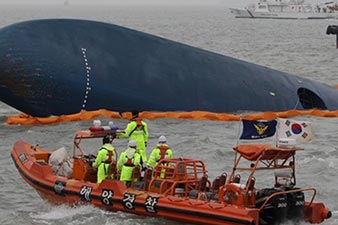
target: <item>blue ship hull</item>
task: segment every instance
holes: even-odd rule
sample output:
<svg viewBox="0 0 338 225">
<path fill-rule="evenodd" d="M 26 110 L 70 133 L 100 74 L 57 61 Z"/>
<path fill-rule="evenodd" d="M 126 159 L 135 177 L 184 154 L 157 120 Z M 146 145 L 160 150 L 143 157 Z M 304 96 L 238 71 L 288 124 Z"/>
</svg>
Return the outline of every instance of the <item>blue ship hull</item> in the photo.
<svg viewBox="0 0 338 225">
<path fill-rule="evenodd" d="M 214 112 L 233 112 L 241 110 L 260 111 L 282 111 L 292 109 L 307 109 L 314 108 L 334 110 L 338 109 L 338 90 L 329 86 L 293 75 L 182 44 L 144 33 L 111 24 L 93 21 L 66 19 L 45 19 L 18 23 L 0 29 L 0 100 L 17 109 L 33 116 L 47 117 L 51 115 L 71 114 L 84 110 L 106 109 L 121 112 L 133 110 L 146 111 L 189 111 L 200 110 Z"/>
</svg>

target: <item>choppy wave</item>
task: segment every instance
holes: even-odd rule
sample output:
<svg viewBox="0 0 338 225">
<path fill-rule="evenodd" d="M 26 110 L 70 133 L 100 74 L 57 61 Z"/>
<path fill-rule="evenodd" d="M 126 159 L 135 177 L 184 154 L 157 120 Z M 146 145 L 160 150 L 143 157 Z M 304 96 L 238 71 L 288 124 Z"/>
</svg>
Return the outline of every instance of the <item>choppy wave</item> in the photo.
<svg viewBox="0 0 338 225">
<path fill-rule="evenodd" d="M 158 7 L 88 7 L 72 6 L 66 7 L 46 6 L 41 11 L 41 7 L 4 7 L 0 6 L 0 26 L 28 19 L 59 17 L 91 19 L 110 22 L 157 35 L 198 47 L 243 59 L 330 84 L 338 84 L 337 67 L 338 54 L 335 48 L 335 38 L 325 35 L 326 25 L 337 22 L 327 20 L 317 21 L 235 20 L 227 12 L 226 7 L 185 7 L 181 8 L 169 7 L 164 8 Z M 41 225 L 58 224 L 104 224 L 108 225 L 137 224 L 182 224 L 158 218 L 150 218 L 119 212 L 109 213 L 91 206 L 72 207 L 51 205 L 43 201 L 38 195 L 19 175 L 9 155 L 15 141 L 22 140 L 50 149 L 57 149 L 63 145 L 70 153 L 72 145 L 73 131 L 80 129 L 85 129 L 91 126 L 91 121 L 79 121 L 61 124 L 31 126 L 6 125 L 4 119 L 9 115 L 16 115 L 18 111 L 0 102 L 0 133 L 1 137 L 0 156 L 0 224 L 6 225 L 23 224 Z M 195 157 L 203 160 L 206 164 L 211 179 L 223 172 L 231 172 L 234 154 L 231 147 L 236 146 L 240 127 L 237 121 L 226 122 L 172 119 L 157 119 L 148 121 L 150 136 L 148 154 L 160 135 L 165 134 L 176 157 Z M 303 116 L 299 119 L 311 121 L 315 137 L 311 143 L 304 145 L 305 149 L 297 155 L 297 185 L 303 187 L 314 187 L 318 189 L 317 201 L 323 201 L 332 211 L 334 216 L 323 225 L 338 225 L 337 191 L 338 183 L 337 167 L 338 163 L 338 134 L 337 130 L 338 118 L 326 118 Z M 115 147 L 120 151 L 126 147 L 126 140 L 115 141 Z M 123 129 L 128 121 L 121 119 L 115 119 L 114 123 Z M 268 177 L 258 176 L 255 178 L 264 184 L 268 183 Z M 294 225 L 291 220 L 283 225 Z M 108 118 L 100 118 L 106 122 Z"/>
</svg>

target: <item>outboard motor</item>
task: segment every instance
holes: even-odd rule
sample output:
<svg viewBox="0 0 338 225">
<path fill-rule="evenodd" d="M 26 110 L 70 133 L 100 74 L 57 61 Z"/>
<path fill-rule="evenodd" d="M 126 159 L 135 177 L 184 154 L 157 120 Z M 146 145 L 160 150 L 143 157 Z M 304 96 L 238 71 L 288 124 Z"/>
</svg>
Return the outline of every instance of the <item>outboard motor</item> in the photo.
<svg viewBox="0 0 338 225">
<path fill-rule="evenodd" d="M 287 212 L 287 218 L 293 221 L 295 220 L 298 221 L 303 219 L 304 217 L 304 210 L 305 200 L 304 193 L 302 192 L 295 192 L 293 193 L 288 193 L 287 196 L 288 211 Z"/>
<path fill-rule="evenodd" d="M 265 206 L 260 213 L 260 217 L 259 222 L 260 225 L 277 225 L 282 223 L 282 222 L 286 220 L 287 216 L 288 208 L 287 198 L 286 194 L 282 194 L 276 196 L 269 200 L 269 201 Z M 261 207 L 267 198 L 271 195 L 277 192 L 279 192 L 279 190 L 272 188 L 268 189 L 263 189 L 258 192 L 256 198 L 256 207 Z"/>
<path fill-rule="evenodd" d="M 333 34 L 337 35 L 336 36 L 336 47 L 338 50 L 338 25 L 329 25 L 327 28 L 326 34 L 328 35 Z"/>
</svg>

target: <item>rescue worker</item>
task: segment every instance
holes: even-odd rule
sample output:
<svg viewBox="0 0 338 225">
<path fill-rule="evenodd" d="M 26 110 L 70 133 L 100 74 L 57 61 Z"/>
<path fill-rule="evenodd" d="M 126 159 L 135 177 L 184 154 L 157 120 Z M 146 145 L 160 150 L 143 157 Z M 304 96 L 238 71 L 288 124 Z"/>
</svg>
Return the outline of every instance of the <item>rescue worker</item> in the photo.
<svg viewBox="0 0 338 225">
<path fill-rule="evenodd" d="M 120 180 L 124 182 L 128 185 L 132 179 L 132 176 L 134 168 L 136 167 L 140 168 L 140 155 L 141 154 L 137 153 L 136 147 L 137 149 L 137 144 L 135 140 L 131 140 L 128 144 L 128 148 L 124 151 L 121 154 L 118 161 L 117 168 L 120 173 Z"/>
<path fill-rule="evenodd" d="M 111 170 L 110 165 L 115 158 L 115 150 L 113 146 L 112 145 L 113 137 L 112 135 L 108 135 L 103 138 L 103 146 L 99 149 L 98 154 L 93 165 L 93 166 L 98 168 L 97 173 L 97 183 L 101 183 L 102 181 L 103 180 L 107 178 L 110 168 Z"/>
<path fill-rule="evenodd" d="M 157 145 L 152 151 L 147 162 L 147 166 L 150 167 L 155 168 L 160 160 L 166 158 L 173 158 L 173 154 L 171 149 L 170 148 L 167 143 L 166 137 L 164 136 L 160 136 L 158 140 L 158 144 Z"/>
<path fill-rule="evenodd" d="M 132 111 L 132 118 L 130 122 L 128 124 L 126 128 L 124 133 L 120 133 L 118 137 L 121 138 L 129 138 L 129 142 L 131 140 L 135 140 L 137 144 L 137 150 L 141 157 L 141 165 L 143 168 L 143 163 L 146 163 L 147 159 L 146 149 L 148 138 L 149 136 L 147 123 L 142 120 L 139 116 L 139 115 L 138 111 Z"/>
</svg>

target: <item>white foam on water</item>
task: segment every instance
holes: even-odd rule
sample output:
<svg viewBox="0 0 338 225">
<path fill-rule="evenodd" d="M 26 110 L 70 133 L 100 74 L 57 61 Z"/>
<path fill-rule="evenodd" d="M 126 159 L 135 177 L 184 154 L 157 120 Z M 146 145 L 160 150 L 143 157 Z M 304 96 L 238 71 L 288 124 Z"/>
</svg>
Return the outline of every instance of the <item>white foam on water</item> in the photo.
<svg viewBox="0 0 338 225">
<path fill-rule="evenodd" d="M 84 215 L 88 215 L 94 212 L 97 212 L 101 210 L 92 206 L 88 205 L 84 206 L 72 207 L 64 205 L 58 206 L 48 205 L 50 204 L 46 203 L 44 208 L 43 211 L 37 212 L 31 212 L 30 214 L 31 218 L 41 220 L 60 220 L 60 219 L 64 220 Z"/>
</svg>

